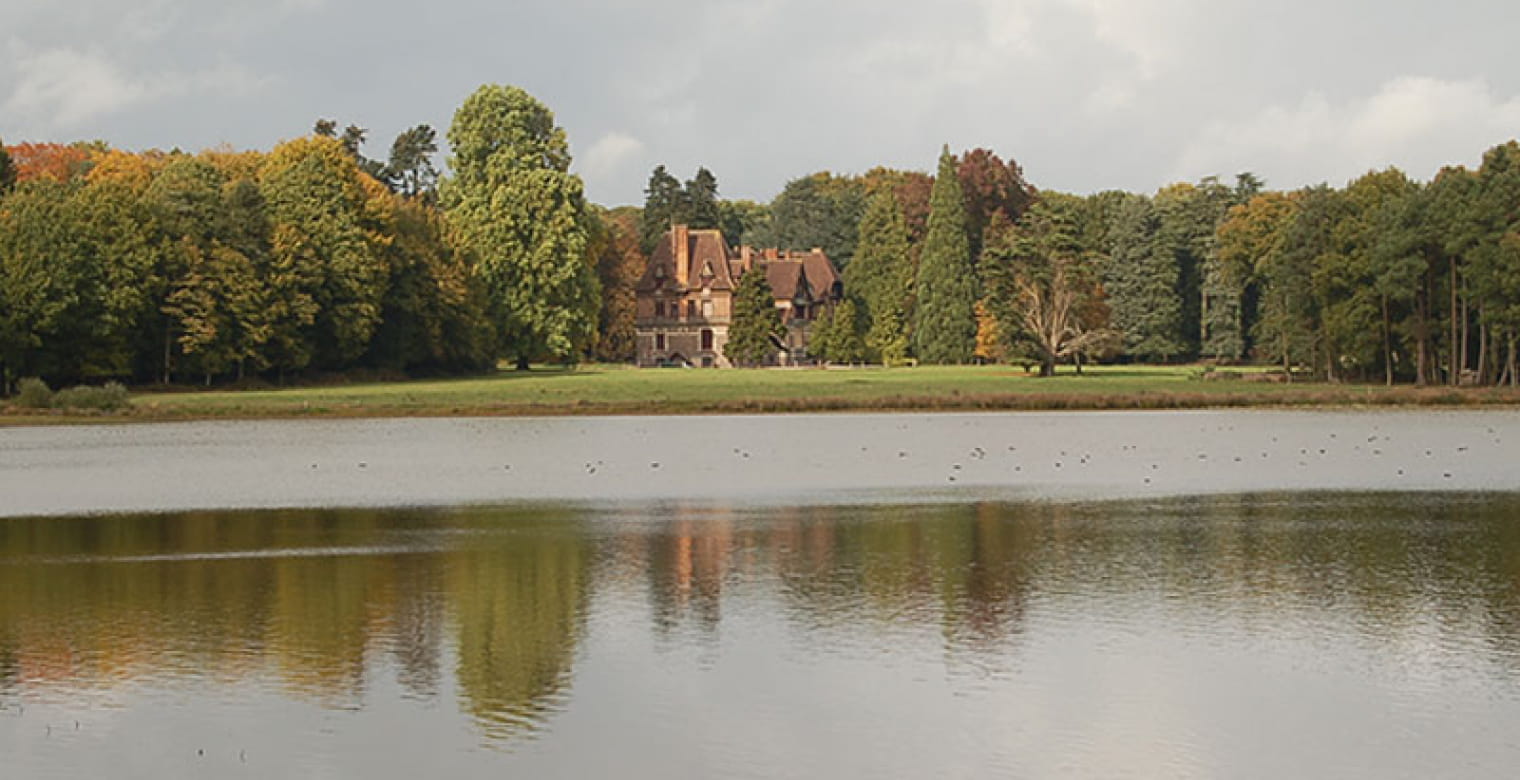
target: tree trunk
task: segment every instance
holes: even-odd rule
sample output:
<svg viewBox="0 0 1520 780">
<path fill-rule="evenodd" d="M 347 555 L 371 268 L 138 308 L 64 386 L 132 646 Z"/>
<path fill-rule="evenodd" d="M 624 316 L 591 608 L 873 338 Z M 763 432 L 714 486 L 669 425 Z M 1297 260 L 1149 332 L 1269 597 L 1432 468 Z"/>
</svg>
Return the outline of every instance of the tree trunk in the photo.
<svg viewBox="0 0 1520 780">
<path fill-rule="evenodd" d="M 1453 257 L 1450 261 L 1450 299 L 1449 322 L 1449 336 L 1447 370 L 1447 384 L 1456 385 L 1458 381 L 1458 328 L 1457 324 L 1458 310 L 1457 277 L 1457 261 Z"/>
<path fill-rule="evenodd" d="M 167 385 L 171 382 L 171 363 L 172 327 L 166 323 L 164 334 L 163 349 L 162 384 Z"/>
<path fill-rule="evenodd" d="M 1461 356 L 1457 379 L 1457 383 L 1460 384 L 1462 375 L 1467 369 L 1470 344 L 1470 324 L 1471 316 L 1468 303 L 1464 296 L 1461 306 Z"/>
<path fill-rule="evenodd" d="M 1489 329 L 1487 324 L 1483 322 L 1482 310 L 1480 306 L 1480 312 L 1478 372 L 1478 384 L 1487 384 L 1492 376 L 1490 371 L 1489 338 Z"/>
<path fill-rule="evenodd" d="M 1520 385 L 1520 365 L 1517 365 L 1517 339 L 1511 330 L 1508 341 L 1507 371 L 1509 379 L 1509 383 L 1512 388 Z"/>
<path fill-rule="evenodd" d="M 1040 373 L 1040 377 L 1049 377 L 1055 375 L 1055 361 L 1054 356 L 1047 353 L 1042 358 Z"/>
<path fill-rule="evenodd" d="M 1385 372 L 1385 383 L 1388 387 L 1394 384 L 1393 368 L 1393 352 L 1392 348 L 1389 303 L 1388 298 L 1385 294 L 1382 298 Z"/>
<path fill-rule="evenodd" d="M 520 371 L 529 371 L 529 363 L 528 358 L 524 355 L 519 355 L 516 359 L 515 366 L 515 370 Z"/>
<path fill-rule="evenodd" d="M 1429 309 L 1428 300 L 1423 290 L 1417 300 L 1417 316 L 1418 330 L 1416 342 L 1416 385 L 1424 386 L 1427 382 L 1429 347 Z"/>
</svg>

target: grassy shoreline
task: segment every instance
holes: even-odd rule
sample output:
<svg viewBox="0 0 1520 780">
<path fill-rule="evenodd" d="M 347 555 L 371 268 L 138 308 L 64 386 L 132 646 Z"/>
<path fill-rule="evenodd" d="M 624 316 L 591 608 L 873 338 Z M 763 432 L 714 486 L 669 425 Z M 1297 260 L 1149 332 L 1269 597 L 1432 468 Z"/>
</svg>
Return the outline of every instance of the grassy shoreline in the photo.
<svg viewBox="0 0 1520 780">
<path fill-rule="evenodd" d="M 974 411 L 1135 410 L 1270 407 L 1520 406 L 1520 392 L 1512 389 L 1313 384 L 1277 384 L 1234 379 L 1199 381 L 1197 367 L 1099 367 L 1079 376 L 1069 373 L 1042 379 L 1005 366 L 822 370 L 694 371 L 593 366 L 574 369 L 544 369 L 451 380 L 416 380 L 270 390 L 135 392 L 130 410 L 111 414 L 7 409 L 0 416 L 0 426 L 201 420 L 414 417 L 718 414 Z"/>
</svg>

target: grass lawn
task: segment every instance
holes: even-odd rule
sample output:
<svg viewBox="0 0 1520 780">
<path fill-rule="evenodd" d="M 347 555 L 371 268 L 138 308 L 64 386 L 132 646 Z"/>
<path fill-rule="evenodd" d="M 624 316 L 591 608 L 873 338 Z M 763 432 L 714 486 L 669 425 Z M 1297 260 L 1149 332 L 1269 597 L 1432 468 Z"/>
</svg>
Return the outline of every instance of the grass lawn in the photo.
<svg viewBox="0 0 1520 780">
<path fill-rule="evenodd" d="M 1135 366 L 1090 368 L 1081 377 L 1066 369 L 1056 377 L 1041 379 L 1009 366 L 766 370 L 637 369 L 618 366 L 585 366 L 573 369 L 541 368 L 526 372 L 503 371 L 487 377 L 330 386 L 254 391 L 153 392 L 135 393 L 130 412 L 97 418 L 74 415 L 26 415 L 14 409 L 0 423 L 73 422 L 88 420 L 293 417 L 713 413 L 880 410 L 1188 408 L 1219 406 L 1408 404 L 1449 405 L 1520 403 L 1520 393 L 1498 390 L 1269 383 L 1239 380 L 1199 381 L 1196 366 Z"/>
</svg>

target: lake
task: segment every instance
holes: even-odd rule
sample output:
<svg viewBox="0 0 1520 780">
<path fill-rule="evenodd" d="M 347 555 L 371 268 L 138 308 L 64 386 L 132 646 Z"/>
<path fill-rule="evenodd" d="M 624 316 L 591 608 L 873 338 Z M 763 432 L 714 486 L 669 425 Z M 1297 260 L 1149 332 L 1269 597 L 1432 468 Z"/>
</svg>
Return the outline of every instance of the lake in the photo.
<svg viewBox="0 0 1520 780">
<path fill-rule="evenodd" d="M 990 777 L 1509 777 L 1520 762 L 1520 465 L 1520 414 L 1291 412 L 288 422 L 0 430 L 0 607 L 0 759 L 4 777 Z"/>
</svg>

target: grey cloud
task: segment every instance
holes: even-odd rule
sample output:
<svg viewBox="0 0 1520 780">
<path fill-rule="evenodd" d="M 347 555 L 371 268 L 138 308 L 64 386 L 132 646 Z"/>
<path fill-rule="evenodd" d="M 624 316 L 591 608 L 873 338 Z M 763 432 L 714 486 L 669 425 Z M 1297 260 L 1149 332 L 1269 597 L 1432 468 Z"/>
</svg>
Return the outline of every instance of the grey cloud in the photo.
<svg viewBox="0 0 1520 780">
<path fill-rule="evenodd" d="M 950 0 L 933 4 L 903 0 L 695 0 L 522 2 L 298 0 L 206 4 L 192 0 L 15 0 L 0 40 L 0 135 L 8 140 L 101 138 L 128 148 L 232 145 L 262 148 L 307 131 L 319 115 L 370 127 L 371 154 L 383 154 L 395 133 L 422 121 L 444 130 L 455 107 L 481 82 L 517 83 L 552 107 L 568 131 L 591 197 L 607 204 L 638 203 L 649 169 L 662 162 L 684 178 L 702 164 L 714 170 L 726 196 L 768 199 L 789 179 L 814 170 L 861 171 L 876 165 L 928 169 L 943 142 L 957 149 L 987 145 L 1020 161 L 1038 186 L 1063 190 L 1153 189 L 1175 178 L 1255 170 L 1279 188 L 1346 177 L 1378 153 L 1424 178 L 1441 162 L 1465 162 L 1513 133 L 1520 74 L 1507 62 L 1517 23 L 1504 0 L 1244 4 L 1201 0 Z"/>
</svg>

